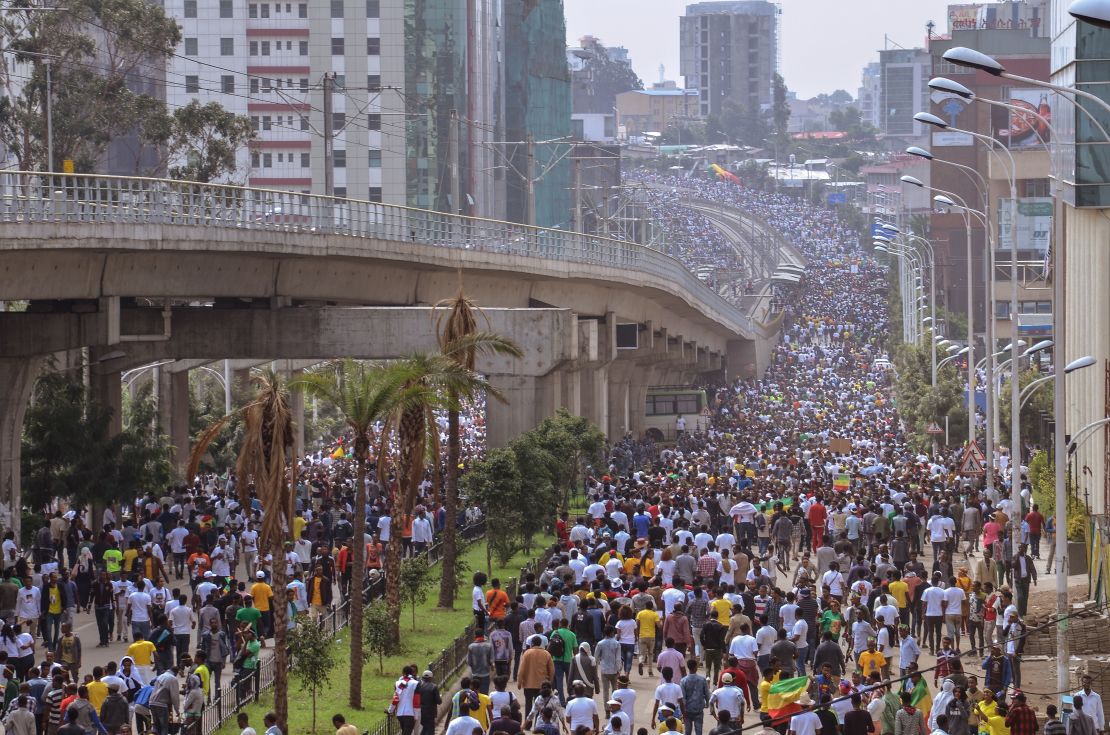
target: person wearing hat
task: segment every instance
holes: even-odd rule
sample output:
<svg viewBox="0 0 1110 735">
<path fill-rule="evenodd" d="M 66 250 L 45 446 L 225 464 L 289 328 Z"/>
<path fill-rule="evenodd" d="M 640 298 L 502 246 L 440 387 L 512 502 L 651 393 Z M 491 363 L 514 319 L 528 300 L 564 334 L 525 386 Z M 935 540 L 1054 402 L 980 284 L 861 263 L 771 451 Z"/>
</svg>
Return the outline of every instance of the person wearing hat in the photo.
<svg viewBox="0 0 1110 735">
<path fill-rule="evenodd" d="M 442 702 L 440 691 L 434 680 L 433 672 L 425 669 L 416 688 L 415 696 L 419 697 L 420 701 L 419 715 L 421 728 L 420 735 L 435 735 L 438 711 L 439 706 Z"/>
<path fill-rule="evenodd" d="M 607 714 L 607 721 L 605 732 L 611 735 L 632 735 L 631 722 L 631 718 L 622 709 L 623 706 L 621 701 L 616 699 L 610 699 L 606 701 Z"/>
<path fill-rule="evenodd" d="M 789 735 L 818 735 L 822 728 L 822 723 L 820 718 L 811 708 L 815 705 L 808 692 L 803 692 L 795 703 L 804 710 L 790 718 L 788 729 Z"/>
<path fill-rule="evenodd" d="M 271 601 L 273 597 L 273 590 L 266 581 L 266 573 L 260 569 L 256 574 L 256 582 L 250 587 L 250 597 L 260 614 L 260 620 L 257 628 L 261 640 L 270 637 L 273 632 L 273 615 L 271 607 Z"/>
<path fill-rule="evenodd" d="M 621 702 L 622 711 L 626 714 L 628 718 L 629 732 L 635 732 L 635 705 L 637 697 L 636 691 L 631 686 L 628 674 L 620 674 L 616 680 L 617 686 L 610 696 L 611 699 Z"/>
</svg>

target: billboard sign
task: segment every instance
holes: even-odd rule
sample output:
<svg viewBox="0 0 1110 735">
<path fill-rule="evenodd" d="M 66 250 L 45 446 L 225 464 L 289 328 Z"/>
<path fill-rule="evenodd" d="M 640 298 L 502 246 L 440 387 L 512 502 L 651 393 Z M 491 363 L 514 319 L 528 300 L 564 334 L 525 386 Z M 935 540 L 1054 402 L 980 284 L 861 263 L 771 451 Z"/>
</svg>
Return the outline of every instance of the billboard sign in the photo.
<svg viewBox="0 0 1110 735">
<path fill-rule="evenodd" d="M 1053 199 L 1049 197 L 1032 197 L 1017 199 L 1017 214 L 1016 227 L 1017 249 L 1025 251 L 1033 250 L 1043 253 L 1048 250 L 1052 228 L 1053 208 Z M 999 198 L 998 221 L 998 248 L 1007 251 L 1010 247 L 1010 216 L 1011 210 L 1009 198 Z"/>
<path fill-rule="evenodd" d="M 1011 90 L 1007 103 L 1024 111 L 1020 112 L 1000 107 L 992 107 L 991 119 L 994 136 L 1005 143 L 1012 150 L 1041 149 L 1051 141 L 1049 125 L 1052 121 L 1052 109 L 1050 99 L 1046 90 L 1033 88 Z M 1040 120 L 1037 116 L 1043 117 L 1045 121 Z"/>
</svg>

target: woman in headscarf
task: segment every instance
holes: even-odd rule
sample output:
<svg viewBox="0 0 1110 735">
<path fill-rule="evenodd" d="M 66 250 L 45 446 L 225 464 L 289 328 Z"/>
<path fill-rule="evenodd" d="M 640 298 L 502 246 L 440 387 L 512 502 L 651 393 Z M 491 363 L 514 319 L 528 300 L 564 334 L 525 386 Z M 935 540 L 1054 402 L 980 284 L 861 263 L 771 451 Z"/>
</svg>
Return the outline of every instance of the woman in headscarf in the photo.
<svg viewBox="0 0 1110 735">
<path fill-rule="evenodd" d="M 592 655 L 590 643 L 582 642 L 577 653 L 572 659 L 572 678 L 581 681 L 585 688 L 585 696 L 592 699 L 594 695 L 600 688 L 596 659 Z"/>
<path fill-rule="evenodd" d="M 205 698 L 200 679 L 195 673 L 187 677 L 185 698 L 182 704 L 183 720 L 183 729 L 184 735 L 199 735 L 200 729 L 200 721 L 203 714 L 205 703 Z"/>
<path fill-rule="evenodd" d="M 145 685 L 143 678 L 139 670 L 130 656 L 125 656 L 119 661 L 118 676 L 124 681 L 124 688 L 121 693 L 130 701 L 133 701 L 135 693 Z"/>
<path fill-rule="evenodd" d="M 90 594 L 96 568 L 91 549 L 87 546 L 82 546 L 78 554 L 77 562 L 73 567 L 70 575 L 76 584 L 78 593 L 78 608 L 89 612 L 91 605 Z"/>
<path fill-rule="evenodd" d="M 946 715 L 948 704 L 953 700 L 954 684 L 950 679 L 944 679 L 941 685 L 941 690 L 933 701 L 928 717 L 928 726 L 930 733 L 938 728 L 936 720 L 938 715 Z M 951 721 L 949 721 L 949 728 L 951 728 Z M 956 732 L 950 729 L 949 732 Z"/>
</svg>

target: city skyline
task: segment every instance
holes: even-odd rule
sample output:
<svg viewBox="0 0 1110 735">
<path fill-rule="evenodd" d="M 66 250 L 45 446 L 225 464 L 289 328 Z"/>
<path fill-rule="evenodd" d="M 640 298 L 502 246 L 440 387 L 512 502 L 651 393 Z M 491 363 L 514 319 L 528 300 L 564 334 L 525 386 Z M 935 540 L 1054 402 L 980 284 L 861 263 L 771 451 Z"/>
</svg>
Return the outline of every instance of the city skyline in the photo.
<svg viewBox="0 0 1110 735">
<path fill-rule="evenodd" d="M 844 18 L 845 7 L 820 0 L 780 0 L 782 28 L 781 70 L 788 87 L 804 99 L 841 88 L 856 96 L 863 66 L 878 59 L 878 51 L 884 47 L 884 32 L 892 42 L 889 48 L 922 46 L 925 40 L 926 23 L 931 20 L 936 24 L 935 33 L 946 33 L 948 0 L 849 0 L 857 23 L 843 29 L 835 39 L 829 40 L 829 29 L 838 27 Z M 684 0 L 652 0 L 649 10 L 636 0 L 609 0 L 601 5 L 583 0 L 565 0 L 568 44 L 575 45 L 582 35 L 594 35 L 607 45 L 628 47 L 634 69 L 647 86 L 659 80 L 659 64 L 664 63 L 666 78 L 680 82 L 678 20 L 689 3 Z M 811 49 L 836 49 L 837 64 L 815 64 Z M 643 33 L 645 26 L 659 29 L 654 33 Z"/>
</svg>

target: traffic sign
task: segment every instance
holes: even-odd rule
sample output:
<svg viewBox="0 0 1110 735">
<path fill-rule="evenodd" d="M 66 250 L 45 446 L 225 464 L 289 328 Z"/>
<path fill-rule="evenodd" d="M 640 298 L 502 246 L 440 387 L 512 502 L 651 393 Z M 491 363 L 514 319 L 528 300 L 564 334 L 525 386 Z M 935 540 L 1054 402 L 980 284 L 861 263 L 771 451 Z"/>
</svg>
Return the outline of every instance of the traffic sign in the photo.
<svg viewBox="0 0 1110 735">
<path fill-rule="evenodd" d="M 940 435 L 944 433 L 944 431 L 936 422 L 932 422 L 926 430 L 926 433 L 930 435 Z"/>
<path fill-rule="evenodd" d="M 964 475 L 985 475 L 985 458 L 982 453 L 975 444 L 971 444 L 965 451 L 959 466 L 959 474 Z"/>
</svg>

